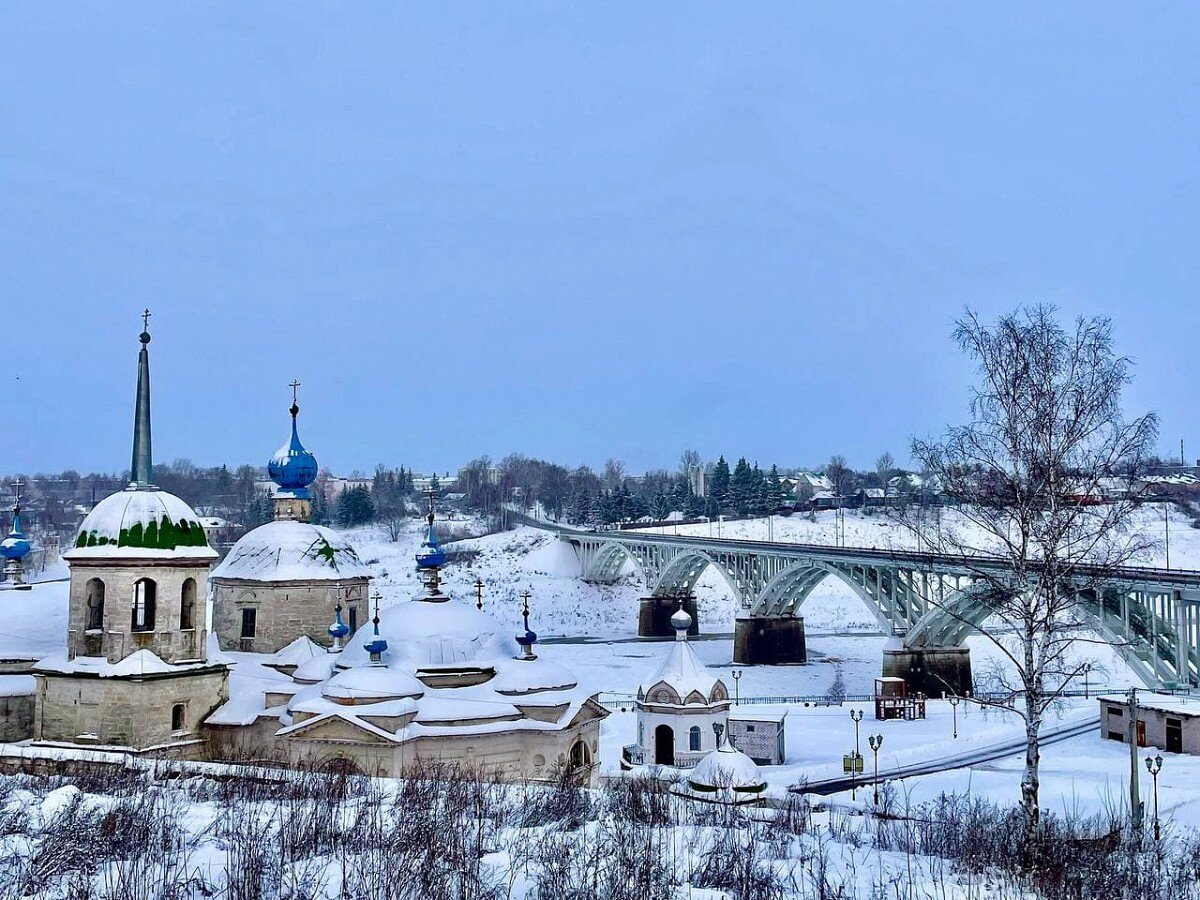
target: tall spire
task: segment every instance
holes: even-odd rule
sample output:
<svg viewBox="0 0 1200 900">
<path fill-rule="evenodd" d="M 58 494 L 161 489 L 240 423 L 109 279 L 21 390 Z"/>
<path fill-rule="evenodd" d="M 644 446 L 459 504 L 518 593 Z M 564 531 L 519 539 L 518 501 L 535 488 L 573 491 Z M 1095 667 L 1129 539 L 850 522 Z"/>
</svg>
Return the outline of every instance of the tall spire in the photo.
<svg viewBox="0 0 1200 900">
<path fill-rule="evenodd" d="M 147 308 L 143 314 L 143 331 L 140 335 L 141 349 L 139 354 L 138 373 L 131 472 L 131 483 L 139 489 L 149 489 L 152 484 L 152 467 L 150 393 L 150 377 L 147 345 L 151 339 L 148 329 L 148 321 L 151 313 Z"/>
</svg>

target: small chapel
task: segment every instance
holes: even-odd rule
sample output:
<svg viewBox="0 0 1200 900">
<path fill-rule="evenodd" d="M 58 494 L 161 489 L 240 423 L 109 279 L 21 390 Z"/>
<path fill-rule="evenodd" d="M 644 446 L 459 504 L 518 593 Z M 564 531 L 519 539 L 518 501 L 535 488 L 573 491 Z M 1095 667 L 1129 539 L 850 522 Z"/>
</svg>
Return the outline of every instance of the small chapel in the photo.
<svg viewBox="0 0 1200 900">
<path fill-rule="evenodd" d="M 371 573 L 348 542 L 332 530 L 312 523 L 312 484 L 318 473 L 317 459 L 299 440 L 297 424 L 299 409 L 296 392 L 299 382 L 292 382 L 291 435 L 268 462 L 268 475 L 276 486 L 273 493 L 274 520 L 251 530 L 240 538 L 212 574 L 214 627 L 221 649 L 273 654 L 302 637 L 324 646 L 332 642 L 327 627 L 335 608 L 343 609 L 349 634 L 358 630 L 361 617 L 365 619 Z"/>
</svg>

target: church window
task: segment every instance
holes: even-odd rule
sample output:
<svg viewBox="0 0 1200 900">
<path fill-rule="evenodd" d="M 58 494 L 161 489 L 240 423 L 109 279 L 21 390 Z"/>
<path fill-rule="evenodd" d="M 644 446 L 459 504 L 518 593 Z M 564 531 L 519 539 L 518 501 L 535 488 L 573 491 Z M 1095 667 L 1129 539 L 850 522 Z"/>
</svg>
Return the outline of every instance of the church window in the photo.
<svg viewBox="0 0 1200 900">
<path fill-rule="evenodd" d="M 103 626 L 105 587 L 104 582 L 98 578 L 93 578 L 86 583 L 87 609 L 87 630 L 101 630 Z"/>
<path fill-rule="evenodd" d="M 189 578 L 184 581 L 181 591 L 180 610 L 180 629 L 185 630 L 195 629 L 196 582 L 193 578 Z"/>
<path fill-rule="evenodd" d="M 349 622 L 348 625 L 351 633 L 355 633 L 358 628 L 358 611 L 356 606 L 350 605 L 348 609 Z"/>
<path fill-rule="evenodd" d="M 135 582 L 132 615 L 132 630 L 136 632 L 154 631 L 155 627 L 156 597 L 156 584 L 152 579 L 142 578 Z"/>
<path fill-rule="evenodd" d="M 577 770 L 589 767 L 591 764 L 591 752 L 585 741 L 579 740 L 572 745 L 570 752 L 570 769 Z"/>
<path fill-rule="evenodd" d="M 255 637 L 256 627 L 257 609 L 253 607 L 244 607 L 241 612 L 241 638 L 246 639 L 251 639 Z"/>
<path fill-rule="evenodd" d="M 171 727 L 173 732 L 179 732 L 185 730 L 186 721 L 185 716 L 185 704 L 181 703 L 177 703 L 172 708 L 172 716 Z"/>
<path fill-rule="evenodd" d="M 701 728 L 698 726 L 692 726 L 689 731 L 689 751 L 699 751 L 701 748 Z"/>
</svg>

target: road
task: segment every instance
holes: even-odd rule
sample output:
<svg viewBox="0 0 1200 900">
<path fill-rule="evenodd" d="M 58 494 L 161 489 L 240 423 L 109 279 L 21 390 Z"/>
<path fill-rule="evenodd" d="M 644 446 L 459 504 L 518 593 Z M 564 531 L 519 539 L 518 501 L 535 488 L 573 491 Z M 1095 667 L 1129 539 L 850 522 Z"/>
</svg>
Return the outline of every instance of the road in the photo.
<svg viewBox="0 0 1200 900">
<path fill-rule="evenodd" d="M 957 769 L 1001 759 L 1024 751 L 1026 746 L 1024 736 L 967 752 L 927 760 L 909 765 L 879 770 L 879 782 L 918 776 Z M 853 780 L 846 776 L 811 782 L 801 787 L 792 787 L 794 792 L 827 795 L 849 790 L 855 785 L 862 788 L 871 784 L 874 780 L 870 772 Z M 1098 727 L 1100 719 L 1098 715 L 1080 721 L 1043 732 L 1040 743 L 1044 746 L 1054 744 L 1093 731 Z"/>
</svg>

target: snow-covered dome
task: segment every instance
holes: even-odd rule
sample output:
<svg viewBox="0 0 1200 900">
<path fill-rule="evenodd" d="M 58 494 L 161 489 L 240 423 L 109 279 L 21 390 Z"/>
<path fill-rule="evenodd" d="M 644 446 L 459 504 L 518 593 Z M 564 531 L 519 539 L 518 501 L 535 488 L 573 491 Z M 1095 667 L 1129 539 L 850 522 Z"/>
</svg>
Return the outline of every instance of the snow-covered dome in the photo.
<svg viewBox="0 0 1200 900">
<path fill-rule="evenodd" d="M 322 693 L 326 698 L 339 702 L 373 703 L 404 698 L 419 698 L 425 694 L 425 686 L 411 674 L 399 668 L 375 665 L 368 665 L 337 672 L 322 688 Z"/>
<path fill-rule="evenodd" d="M 310 494 L 307 489 L 318 475 L 318 465 L 314 455 L 303 446 L 298 437 L 296 418 L 300 409 L 294 402 L 290 409 L 292 420 L 290 437 L 271 458 L 268 464 L 268 475 L 278 486 L 280 490 L 298 497 L 306 497 Z"/>
<path fill-rule="evenodd" d="M 353 578 L 368 578 L 372 573 L 362 562 L 353 548 L 346 540 L 328 528 L 294 520 L 277 520 L 257 527 L 239 539 L 226 557 L 211 574 L 214 579 L 224 578 L 266 582 L 283 581 L 340 581 Z"/>
<path fill-rule="evenodd" d="M 728 702 L 728 691 L 723 681 L 700 661 L 687 641 L 680 640 L 673 643 L 670 650 L 654 673 L 639 688 L 639 697 L 644 697 L 648 702 L 674 705 L 691 703 L 708 704 Z"/>
<path fill-rule="evenodd" d="M 678 631 L 687 631 L 692 626 L 692 617 L 684 609 L 681 604 L 680 607 L 674 612 L 670 618 L 670 623 L 672 627 Z"/>
<path fill-rule="evenodd" d="M 760 793 L 767 786 L 757 765 L 750 757 L 738 750 L 725 738 L 717 749 L 706 755 L 688 775 L 689 786 L 695 791 L 706 793 L 727 790 L 742 794 Z"/>
<path fill-rule="evenodd" d="M 130 555 L 206 559 L 216 558 L 217 554 L 208 545 L 205 533 L 197 515 L 187 503 L 169 492 L 155 489 L 142 489 L 133 486 L 102 499 L 83 520 L 72 549 L 63 554 L 66 559 Z"/>
<path fill-rule="evenodd" d="M 410 670 L 428 670 L 442 668 L 485 667 L 501 659 L 508 660 L 518 655 L 519 649 L 516 643 L 494 619 L 471 604 L 439 595 L 440 603 L 420 599 L 383 608 L 379 613 L 379 634 L 388 644 L 387 665 L 403 664 Z M 370 655 L 357 635 L 342 654 L 337 664 L 339 668 L 368 665 Z"/>
</svg>

